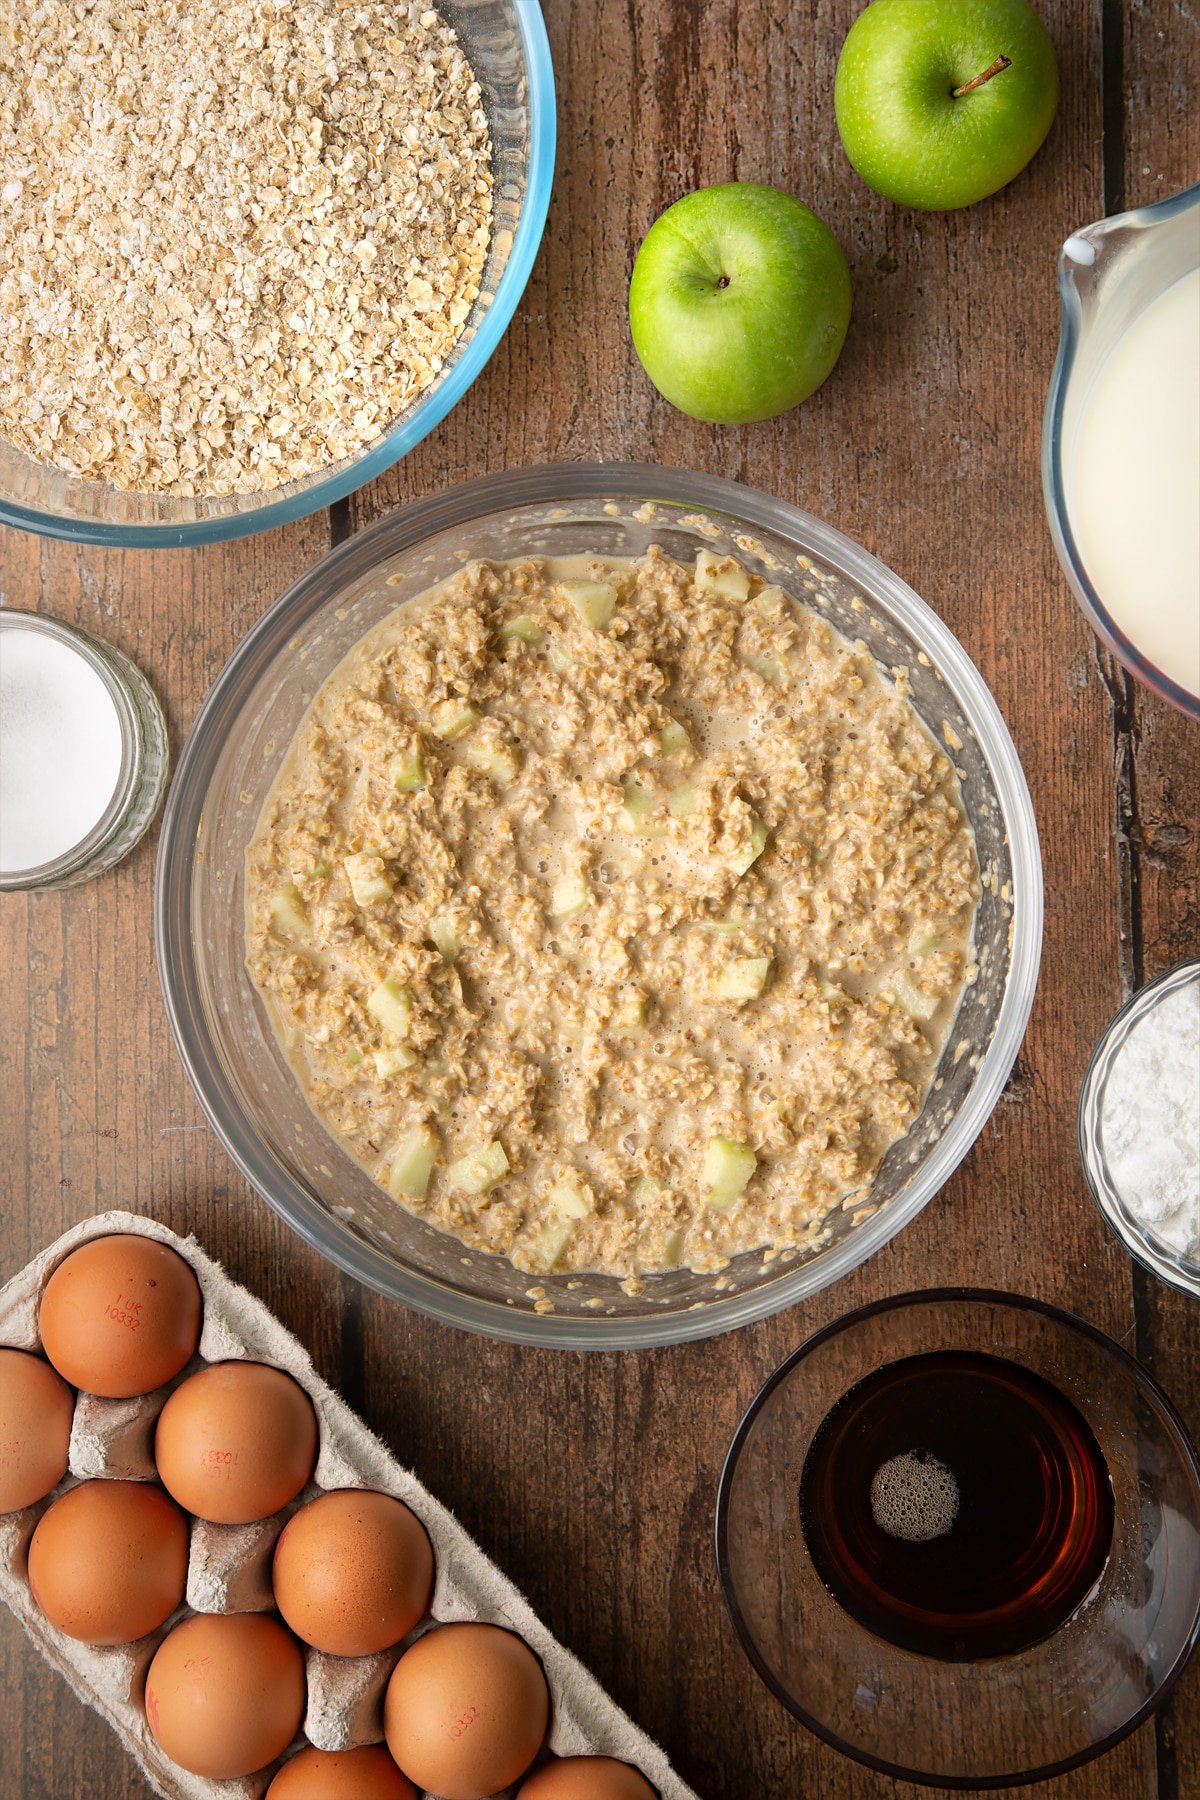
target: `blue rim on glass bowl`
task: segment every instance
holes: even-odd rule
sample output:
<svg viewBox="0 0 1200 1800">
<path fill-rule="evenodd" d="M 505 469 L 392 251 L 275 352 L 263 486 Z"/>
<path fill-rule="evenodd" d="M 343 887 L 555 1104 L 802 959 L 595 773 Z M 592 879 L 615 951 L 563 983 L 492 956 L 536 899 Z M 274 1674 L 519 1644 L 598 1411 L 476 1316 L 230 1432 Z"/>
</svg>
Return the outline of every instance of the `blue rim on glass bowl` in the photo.
<svg viewBox="0 0 1200 1800">
<path fill-rule="evenodd" d="M 1044 503 L 1057 557 L 1076 599 L 1098 637 L 1142 684 L 1185 714 L 1200 720 L 1200 696 L 1191 693 L 1152 663 L 1116 624 L 1089 578 L 1071 526 L 1064 466 L 1073 393 L 1090 389 L 1091 379 L 1123 330 L 1161 292 L 1196 265 L 1198 225 L 1190 223 L 1193 213 L 1200 219 L 1199 183 L 1160 200 L 1082 228 L 1067 238 L 1059 257 L 1061 335 L 1044 413 L 1041 456 Z M 1133 268 L 1138 255 L 1157 255 L 1156 274 L 1149 290 Z M 1099 341 L 1085 368 L 1081 360 L 1084 345 L 1094 334 Z M 1107 315 L 1103 328 L 1098 324 L 1102 307 Z"/>
<path fill-rule="evenodd" d="M 953 634 L 899 577 L 837 530 L 784 502 L 726 479 L 639 464 L 570 463 L 500 473 L 450 488 L 385 515 L 316 562 L 256 623 L 218 677 L 182 751 L 164 814 L 156 881 L 155 926 L 159 973 L 176 1045 L 209 1120 L 248 1182 L 313 1246 L 370 1287 L 443 1321 L 503 1339 L 569 1348 L 630 1348 L 701 1339 L 791 1306 L 856 1267 L 918 1214 L 945 1182 L 979 1135 L 1011 1071 L 1032 1005 L 1041 947 L 1042 881 L 1036 822 L 1019 759 L 990 691 Z M 721 1271 L 650 1273 L 637 1293 L 610 1276 L 550 1275 L 535 1286 L 506 1259 L 475 1251 L 396 1206 L 317 1122 L 271 1030 L 245 968 L 244 861 L 268 789 L 315 691 L 371 626 L 472 557 L 642 554 L 651 542 L 689 562 L 700 548 L 733 553 L 767 582 L 781 583 L 850 636 L 862 639 L 885 669 L 907 664 L 915 703 L 939 738 L 952 744 L 985 878 L 976 935 L 978 978 L 965 994 L 930 1097 L 908 1135 L 891 1148 L 872 1189 L 828 1217 L 823 1245 L 814 1255 L 746 1253 Z"/>
<path fill-rule="evenodd" d="M 1200 957 L 1193 957 L 1169 969 L 1133 994 L 1117 1011 L 1101 1035 L 1091 1055 L 1080 1091 L 1077 1128 L 1080 1158 L 1091 1195 L 1106 1224 L 1135 1261 L 1169 1285 L 1200 1299 L 1200 1264 L 1184 1257 L 1152 1234 L 1131 1212 L 1109 1168 L 1103 1141 L 1103 1114 L 1105 1089 L 1113 1067 L 1132 1030 L 1170 993 L 1200 983 Z"/>
<path fill-rule="evenodd" d="M 40 463 L 0 437 L 0 523 L 70 541 L 128 547 L 175 546 L 226 541 L 287 524 L 329 506 L 385 472 L 415 447 L 466 393 L 499 344 L 526 287 L 543 232 L 552 189 L 556 135 L 554 77 L 550 49 L 539 0 L 445 0 L 440 9 L 456 29 L 481 84 L 493 142 L 495 187 L 492 239 L 479 295 L 439 375 L 381 437 L 352 457 L 279 489 L 220 498 L 183 498 L 117 490 L 102 483 L 82 480 Z"/>
</svg>

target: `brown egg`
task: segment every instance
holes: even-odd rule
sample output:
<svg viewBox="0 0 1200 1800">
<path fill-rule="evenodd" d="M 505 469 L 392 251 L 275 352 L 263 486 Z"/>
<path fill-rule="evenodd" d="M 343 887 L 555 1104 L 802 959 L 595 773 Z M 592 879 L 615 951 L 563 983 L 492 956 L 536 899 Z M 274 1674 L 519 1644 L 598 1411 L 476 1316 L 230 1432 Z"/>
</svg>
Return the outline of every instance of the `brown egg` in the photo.
<svg viewBox="0 0 1200 1800">
<path fill-rule="evenodd" d="M 104 1397 L 121 1398 L 144 1394 L 174 1378 L 195 1353 L 200 1334 L 202 1307 L 200 1287 L 190 1266 L 173 1249 L 140 1235 L 122 1234 L 93 1239 L 77 1248 L 55 1269 L 44 1290 L 38 1324 L 45 1352 L 58 1371 L 75 1386 Z"/>
<path fill-rule="evenodd" d="M 276 1545 L 273 1570 L 274 1598 L 285 1621 L 306 1643 L 335 1656 L 369 1655 L 393 1645 L 414 1628 L 428 1608 L 433 1579 L 433 1556 L 427 1533 L 408 1507 L 393 1497 L 373 1491 L 348 1489 L 326 1493 L 311 1501 L 292 1517 Z"/>
<path fill-rule="evenodd" d="M 346 1751 L 328 1752 L 308 1746 L 289 1760 L 275 1777 L 267 1791 L 266 1800 L 419 1800 L 418 1791 L 397 1767 L 387 1750 L 381 1746 L 367 1746 Z"/>
<path fill-rule="evenodd" d="M 34 1503 L 50 1492 L 66 1474 L 75 1398 L 73 1392 L 49 1364 L 33 1354 L 10 1348 L 0 1348 L 0 1512 L 12 1511 Z"/>
<path fill-rule="evenodd" d="M 305 1705 L 305 1667 L 299 1645 L 274 1617 L 260 1614 L 192 1615 L 167 1635 L 151 1662 L 146 1681 L 145 1705 L 150 1731 L 167 1756 L 187 1771 L 215 1779 L 230 1779 L 256 1772 L 279 1756 L 298 1733 Z"/>
<path fill-rule="evenodd" d="M 161 1625 L 183 1600 L 187 1572 L 189 1532 L 183 1513 L 157 1486 L 135 1481 L 97 1479 L 69 1489 L 41 1516 L 28 1550 L 28 1578 L 34 1598 L 48 1619 L 71 1637 L 96 1646 L 132 1642 Z"/>
<path fill-rule="evenodd" d="M 656 1791 L 639 1772 L 626 1763 L 605 1757 L 581 1756 L 552 1761 L 527 1780 L 518 1791 L 517 1800 L 657 1800 Z"/>
<path fill-rule="evenodd" d="M 158 1420 L 154 1453 L 163 1485 L 187 1510 L 204 1519 L 222 1523 L 247 1523 L 270 1516 L 291 1501 L 310 1479 L 317 1451 L 317 1422 L 310 1398 L 289 1375 L 266 1364 L 234 1361 L 208 1366 L 189 1378 L 169 1398 Z"/>
<path fill-rule="evenodd" d="M 385 1731 L 389 1748 L 398 1765 L 417 1785 L 447 1800 L 483 1800 L 516 1781 L 530 1765 L 545 1739 L 549 1713 L 548 1690 L 540 1662 L 517 1635 L 490 1624 L 453 1623 L 430 1630 L 403 1655 L 390 1679 L 385 1702 Z"/>
</svg>

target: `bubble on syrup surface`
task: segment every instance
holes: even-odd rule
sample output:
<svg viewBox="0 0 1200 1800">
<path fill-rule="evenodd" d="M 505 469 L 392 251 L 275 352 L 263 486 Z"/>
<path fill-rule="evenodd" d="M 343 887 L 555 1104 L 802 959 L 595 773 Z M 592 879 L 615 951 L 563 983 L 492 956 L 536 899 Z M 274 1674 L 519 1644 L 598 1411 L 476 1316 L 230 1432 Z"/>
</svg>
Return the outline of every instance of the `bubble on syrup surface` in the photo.
<svg viewBox="0 0 1200 1800">
<path fill-rule="evenodd" d="M 875 1523 L 886 1535 L 911 1543 L 929 1542 L 948 1534 L 955 1521 L 959 1508 L 959 1488 L 953 1473 L 929 1452 L 918 1449 L 899 1454 L 881 1465 L 872 1478 L 870 1500 Z"/>
</svg>

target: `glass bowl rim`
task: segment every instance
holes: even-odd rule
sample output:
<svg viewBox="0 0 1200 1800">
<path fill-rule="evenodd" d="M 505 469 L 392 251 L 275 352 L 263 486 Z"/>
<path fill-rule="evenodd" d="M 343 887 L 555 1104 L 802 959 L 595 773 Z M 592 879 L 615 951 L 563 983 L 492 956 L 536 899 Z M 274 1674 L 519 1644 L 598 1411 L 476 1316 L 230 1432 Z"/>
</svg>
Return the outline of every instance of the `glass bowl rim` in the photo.
<svg viewBox="0 0 1200 1800">
<path fill-rule="evenodd" d="M 971 1791 L 1022 1787 L 1057 1777 L 1092 1761 L 1114 1748 L 1163 1706 L 1176 1685 L 1200 1642 L 1200 1594 L 1196 1601 L 1189 1639 L 1156 1692 L 1125 1722 L 1094 1745 L 1036 1769 L 1006 1776 L 939 1775 L 912 1769 L 850 1745 L 805 1710 L 785 1689 L 766 1665 L 745 1622 L 732 1589 L 727 1541 L 729 1492 L 746 1439 L 763 1405 L 803 1359 L 825 1343 L 865 1320 L 904 1308 L 951 1303 L 1000 1304 L 1041 1315 L 1091 1340 L 1131 1374 L 1175 1432 L 1195 1491 L 1200 1498 L 1200 1454 L 1175 1404 L 1140 1362 L 1105 1332 L 1075 1312 L 1040 1299 L 1003 1290 L 966 1286 L 946 1286 L 895 1294 L 853 1309 L 811 1334 L 772 1371 L 744 1410 L 726 1454 L 718 1484 L 714 1526 L 716 1562 L 723 1603 L 738 1640 L 753 1669 L 776 1699 L 816 1737 L 845 1756 L 887 1776 L 935 1788 Z"/>
<path fill-rule="evenodd" d="M 638 462 L 558 462 L 487 475 L 436 491 L 411 506 L 392 508 L 303 571 L 245 635 L 212 685 L 182 749 L 163 814 L 155 879 L 154 931 L 158 972 L 175 1045 L 202 1108 L 226 1151 L 255 1191 L 310 1245 L 369 1287 L 444 1322 L 504 1341 L 560 1348 L 632 1349 L 695 1341 L 767 1317 L 825 1287 L 867 1259 L 916 1217 L 974 1145 L 1011 1072 L 1032 1008 L 1042 944 L 1043 884 L 1035 815 L 1019 759 L 992 693 L 951 631 L 899 576 L 844 534 L 797 507 L 728 479 Z M 1012 956 L 995 1027 L 965 1099 L 930 1154 L 918 1164 L 899 1195 L 834 1247 L 742 1295 L 634 1318 L 586 1319 L 530 1314 L 456 1290 L 395 1262 L 309 1197 L 249 1128 L 207 1030 L 196 984 L 190 922 L 190 889 L 197 837 L 216 760 L 247 693 L 309 617 L 330 603 L 331 570 L 340 593 L 392 551 L 409 549 L 431 535 L 507 508 L 615 498 L 624 495 L 709 513 L 794 538 L 892 607 L 925 648 L 971 719 L 1000 801 L 1012 860 Z"/>
<path fill-rule="evenodd" d="M 1110 1232 L 1136 1263 L 1178 1291 L 1200 1299 L 1200 1272 L 1183 1264 L 1183 1259 L 1156 1243 L 1149 1233 L 1128 1217 L 1096 1167 L 1092 1144 L 1100 1135 L 1100 1089 L 1098 1083 L 1100 1067 L 1118 1033 L 1158 1003 L 1163 988 L 1188 985 L 1189 978 L 1200 983 L 1200 955 L 1182 959 L 1139 988 L 1122 1003 L 1103 1028 L 1090 1055 L 1081 1086 L 1077 1108 L 1077 1143 L 1081 1164 L 1091 1198 Z"/>
<path fill-rule="evenodd" d="M 468 346 L 444 378 L 435 380 L 414 407 L 371 447 L 327 477 L 285 497 L 239 512 L 174 523 L 116 524 L 45 511 L 0 495 L 0 524 L 68 542 L 125 548 L 175 547 L 233 541 L 296 522 L 339 501 L 385 473 L 416 447 L 465 395 L 494 354 L 526 289 L 545 226 L 553 187 L 557 126 L 553 60 L 540 0 L 511 0 L 513 17 L 522 42 L 528 82 L 528 167 L 525 196 L 510 252 L 493 295 Z"/>
<path fill-rule="evenodd" d="M 1110 616 L 1088 575 L 1070 524 L 1063 467 L 1063 415 L 1066 391 L 1079 346 L 1082 311 L 1072 275 L 1076 266 L 1067 253 L 1067 246 L 1079 240 L 1095 245 L 1116 230 L 1159 224 L 1200 203 L 1199 181 L 1171 195 L 1079 228 L 1066 239 L 1059 256 L 1060 337 L 1043 416 L 1041 463 L 1044 506 L 1058 560 L 1076 600 L 1092 628 L 1122 666 L 1152 692 L 1188 716 L 1200 720 L 1200 697 L 1183 688 L 1140 651 Z"/>
</svg>

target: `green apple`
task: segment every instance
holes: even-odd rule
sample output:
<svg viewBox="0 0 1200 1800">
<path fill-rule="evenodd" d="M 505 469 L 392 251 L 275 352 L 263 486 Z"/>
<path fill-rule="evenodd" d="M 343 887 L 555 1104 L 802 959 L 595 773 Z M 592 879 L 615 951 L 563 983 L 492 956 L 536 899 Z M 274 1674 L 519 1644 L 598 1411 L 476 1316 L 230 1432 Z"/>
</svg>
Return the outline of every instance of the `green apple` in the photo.
<svg viewBox="0 0 1200 1800">
<path fill-rule="evenodd" d="M 923 210 L 947 210 L 973 204 L 1007 184 L 1028 164 L 1048 134 L 1058 103 L 1058 74 L 1053 48 L 1039 17 L 1026 0 L 874 0 L 856 20 L 845 41 L 836 71 L 835 110 L 843 145 L 854 168 L 868 185 L 897 203 Z"/>
<path fill-rule="evenodd" d="M 650 380 L 673 405 L 694 418 L 726 425 L 770 418 L 799 404 L 825 381 L 841 353 L 851 314 L 851 282 L 845 256 L 828 226 L 802 203 L 772 186 L 732 182 L 699 190 L 674 203 L 652 226 L 639 250 L 630 284 L 629 307 L 633 344 Z"/>
</svg>

